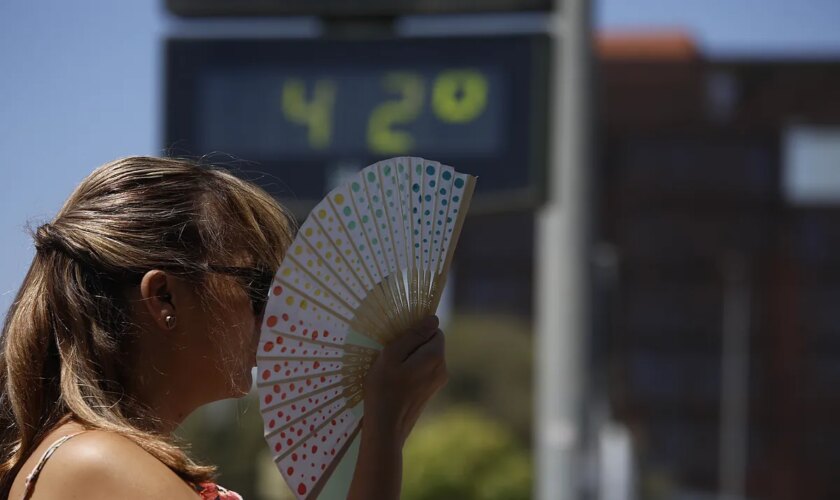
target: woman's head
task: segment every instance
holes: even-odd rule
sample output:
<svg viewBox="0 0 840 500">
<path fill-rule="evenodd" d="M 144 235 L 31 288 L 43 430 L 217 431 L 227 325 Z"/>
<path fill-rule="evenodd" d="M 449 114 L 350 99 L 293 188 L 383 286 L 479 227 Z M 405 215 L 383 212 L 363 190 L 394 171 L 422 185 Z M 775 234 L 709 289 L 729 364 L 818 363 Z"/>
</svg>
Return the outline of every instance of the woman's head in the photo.
<svg viewBox="0 0 840 500">
<path fill-rule="evenodd" d="M 40 434 L 68 413 L 88 425 L 133 433 L 152 452 L 179 454 L 177 449 L 166 450 L 166 442 L 142 441 L 155 432 L 154 416 L 169 409 L 155 408 L 161 390 L 180 397 L 186 410 L 208 401 L 244 394 L 248 390 L 260 319 L 260 304 L 269 283 L 266 278 L 277 268 L 293 236 L 292 222 L 281 206 L 261 189 L 221 169 L 201 166 L 185 160 L 133 157 L 106 164 L 89 175 L 70 196 L 52 222 L 35 231 L 36 254 L 16 298 L 8 312 L 0 344 L 0 387 L 3 399 L 0 420 L 5 428 L 2 444 L 9 460 L 4 469 L 8 472 L 40 438 Z M 190 475 L 187 461 L 181 473 Z"/>
</svg>

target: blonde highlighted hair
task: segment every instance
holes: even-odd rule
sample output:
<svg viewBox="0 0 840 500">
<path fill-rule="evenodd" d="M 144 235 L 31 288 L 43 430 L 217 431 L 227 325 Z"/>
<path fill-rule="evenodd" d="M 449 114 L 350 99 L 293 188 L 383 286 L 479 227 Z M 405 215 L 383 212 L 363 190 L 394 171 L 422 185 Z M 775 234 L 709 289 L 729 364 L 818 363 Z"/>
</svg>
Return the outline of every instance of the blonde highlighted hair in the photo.
<svg viewBox="0 0 840 500">
<path fill-rule="evenodd" d="M 179 275 L 200 291 L 209 311 L 224 307 L 226 293 L 246 293 L 240 288 L 226 287 L 203 271 L 210 264 L 238 264 L 245 258 L 250 265 L 277 269 L 294 236 L 294 223 L 286 211 L 266 192 L 223 169 L 180 159 L 129 157 L 100 166 L 79 184 L 51 223 L 45 224 L 33 232 L 37 252 L 5 319 L 0 346 L 0 497 L 6 496 L 19 467 L 46 434 L 69 416 L 89 428 L 115 431 L 131 439 L 187 481 L 198 482 L 213 478 L 214 468 L 195 464 L 172 437 L 156 429 L 156 417 L 128 394 L 125 386 L 132 376 L 128 353 L 131 337 L 139 333 L 130 320 L 125 289 L 150 269 L 163 269 Z"/>
</svg>

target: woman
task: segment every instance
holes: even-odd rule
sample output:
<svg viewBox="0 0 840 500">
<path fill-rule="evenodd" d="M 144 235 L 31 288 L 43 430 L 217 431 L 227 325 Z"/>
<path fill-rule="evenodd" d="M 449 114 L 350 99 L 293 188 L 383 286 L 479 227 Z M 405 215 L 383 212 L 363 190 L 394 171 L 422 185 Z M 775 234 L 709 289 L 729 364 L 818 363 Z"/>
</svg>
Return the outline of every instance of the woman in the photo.
<svg viewBox="0 0 840 500">
<path fill-rule="evenodd" d="M 0 345 L 0 417 L 2 461 L 0 476 L 3 498 L 153 499 L 239 498 L 213 483 L 214 468 L 194 463 L 178 446 L 171 434 L 194 409 L 213 401 L 248 394 L 252 384 L 251 375 L 270 278 L 293 239 L 293 224 L 284 209 L 261 189 L 221 169 L 204 167 L 183 160 L 131 157 L 100 166 L 77 187 L 53 221 L 38 228 L 34 235 L 36 255 L 6 318 Z M 432 317 L 382 351 L 367 376 L 359 457 L 348 499 L 390 499 L 399 497 L 402 446 L 426 401 L 445 383 L 444 342 L 436 318 Z"/>
</svg>

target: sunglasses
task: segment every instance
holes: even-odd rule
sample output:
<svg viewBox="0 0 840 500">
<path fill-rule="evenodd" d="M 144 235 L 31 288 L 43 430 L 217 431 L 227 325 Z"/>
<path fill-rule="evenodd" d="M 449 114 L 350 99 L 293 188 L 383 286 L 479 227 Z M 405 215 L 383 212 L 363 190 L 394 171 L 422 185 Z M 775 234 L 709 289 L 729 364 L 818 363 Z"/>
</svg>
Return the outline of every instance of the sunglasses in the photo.
<svg viewBox="0 0 840 500">
<path fill-rule="evenodd" d="M 268 300 L 269 293 L 274 277 L 274 271 L 264 268 L 240 267 L 209 265 L 207 269 L 211 272 L 232 276 L 238 278 L 244 285 L 251 302 L 252 310 L 255 316 L 259 316 L 263 314 Z"/>
</svg>

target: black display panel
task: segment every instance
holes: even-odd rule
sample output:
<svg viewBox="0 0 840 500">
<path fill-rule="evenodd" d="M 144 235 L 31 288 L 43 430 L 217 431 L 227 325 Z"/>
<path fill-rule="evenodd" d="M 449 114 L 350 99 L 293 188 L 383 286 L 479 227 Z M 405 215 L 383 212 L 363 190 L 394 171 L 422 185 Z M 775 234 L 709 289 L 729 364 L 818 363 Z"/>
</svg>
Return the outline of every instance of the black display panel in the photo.
<svg viewBox="0 0 840 500">
<path fill-rule="evenodd" d="M 392 16 L 408 14 L 451 13 L 463 13 L 550 10 L 555 3 L 551 0 L 367 0 L 166 0 L 166 5 L 171 12 L 183 16 L 268 16 L 301 15 L 344 16 L 350 17 L 369 16 Z"/>
<path fill-rule="evenodd" d="M 539 202 L 545 161 L 547 38 L 541 36 L 444 39 L 396 39 L 369 41 L 293 40 L 169 40 L 167 47 L 166 126 L 165 146 L 175 154 L 198 155 L 222 153 L 251 161 L 292 190 L 273 194 L 306 202 L 318 201 L 335 182 L 336 176 L 393 156 L 420 156 L 445 163 L 480 177 L 476 205 L 533 205 Z"/>
</svg>

